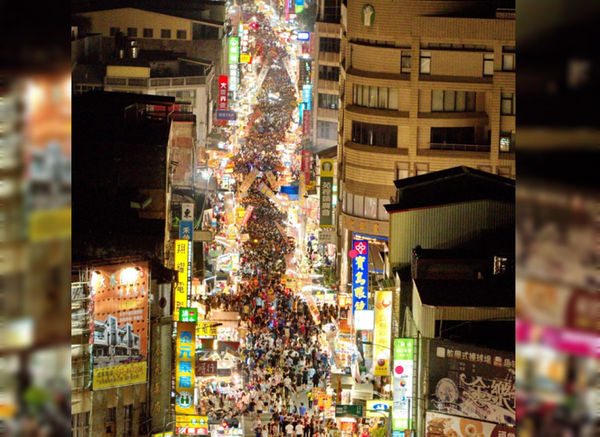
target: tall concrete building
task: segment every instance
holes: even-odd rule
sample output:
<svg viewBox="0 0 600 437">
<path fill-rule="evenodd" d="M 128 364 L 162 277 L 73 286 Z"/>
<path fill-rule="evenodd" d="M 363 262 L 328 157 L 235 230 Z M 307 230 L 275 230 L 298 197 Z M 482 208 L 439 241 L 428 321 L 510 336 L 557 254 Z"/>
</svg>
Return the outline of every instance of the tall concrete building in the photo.
<svg viewBox="0 0 600 437">
<path fill-rule="evenodd" d="M 482 1 L 349 0 L 341 6 L 341 59 L 340 84 L 341 108 L 338 147 L 340 208 L 338 209 L 341 267 L 341 286 L 345 291 L 348 275 L 348 247 L 358 233 L 381 247 L 371 262 L 378 262 L 377 255 L 387 252 L 387 237 L 389 233 L 389 218 L 384 206 L 395 195 L 394 180 L 463 165 L 514 179 L 515 169 L 514 141 L 515 135 L 515 15 L 510 2 Z"/>
<path fill-rule="evenodd" d="M 341 12 L 341 0 L 320 0 L 317 5 L 317 20 L 315 24 L 315 31 L 313 36 L 314 58 L 314 116 L 312 122 L 312 139 L 313 149 L 317 152 L 336 146 L 338 135 L 338 124 L 340 101 L 340 87 L 339 83 L 340 67 L 341 26 L 340 22 Z"/>
</svg>

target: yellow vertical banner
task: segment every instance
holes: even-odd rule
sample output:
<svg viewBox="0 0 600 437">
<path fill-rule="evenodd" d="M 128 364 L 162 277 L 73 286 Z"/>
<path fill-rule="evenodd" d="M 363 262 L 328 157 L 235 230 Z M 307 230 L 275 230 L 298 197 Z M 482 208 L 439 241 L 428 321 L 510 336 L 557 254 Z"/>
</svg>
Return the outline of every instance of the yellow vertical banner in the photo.
<svg viewBox="0 0 600 437">
<path fill-rule="evenodd" d="M 176 414 L 183 414 L 192 415 L 196 413 L 194 403 L 195 360 L 195 334 L 196 328 L 195 323 L 183 322 L 178 322 L 177 329 L 175 367 L 176 403 L 175 410 Z"/>
<path fill-rule="evenodd" d="M 187 307 L 188 274 L 189 240 L 175 240 L 175 268 L 178 272 L 178 281 L 174 291 L 173 320 L 175 321 L 179 321 L 180 308 L 184 308 Z"/>
<path fill-rule="evenodd" d="M 374 375 L 379 376 L 387 376 L 390 370 L 391 338 L 392 305 L 393 295 L 391 290 L 381 290 L 376 292 L 375 301 L 375 315 L 373 359 L 375 366 Z"/>
</svg>

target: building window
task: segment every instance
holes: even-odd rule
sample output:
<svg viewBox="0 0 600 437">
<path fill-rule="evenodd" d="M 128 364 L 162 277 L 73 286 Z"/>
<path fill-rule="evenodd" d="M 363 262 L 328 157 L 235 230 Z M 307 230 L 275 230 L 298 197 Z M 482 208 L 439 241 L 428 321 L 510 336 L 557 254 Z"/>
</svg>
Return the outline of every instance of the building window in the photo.
<svg viewBox="0 0 600 437">
<path fill-rule="evenodd" d="M 474 127 L 432 127 L 430 138 L 432 144 L 445 144 L 468 145 L 474 145 Z"/>
<path fill-rule="evenodd" d="M 317 120 L 317 137 L 324 139 L 335 140 L 337 137 L 337 122 L 332 122 Z"/>
<path fill-rule="evenodd" d="M 476 108 L 476 92 L 453 91 L 432 90 L 432 99 L 431 112 L 475 112 Z"/>
<path fill-rule="evenodd" d="M 127 30 L 127 36 L 130 37 L 134 38 L 137 37 L 137 28 L 133 27 L 128 27 Z"/>
<path fill-rule="evenodd" d="M 420 54 L 420 73 L 423 74 L 430 74 L 431 72 L 431 52 L 427 51 L 421 51 Z"/>
<path fill-rule="evenodd" d="M 484 54 L 483 65 L 483 75 L 486 76 L 492 76 L 494 72 L 494 57 L 493 53 L 486 53 Z"/>
<path fill-rule="evenodd" d="M 415 163 L 415 175 L 417 176 L 425 174 L 429 172 L 429 164 L 427 163 Z"/>
<path fill-rule="evenodd" d="M 320 108 L 329 109 L 333 109 L 337 110 L 338 108 L 339 96 L 331 94 L 327 94 L 319 93 L 318 96 L 318 107 Z"/>
<path fill-rule="evenodd" d="M 352 121 L 352 141 L 359 144 L 397 148 L 397 126 L 391 125 L 382 125 Z"/>
<path fill-rule="evenodd" d="M 153 38 L 153 29 L 151 28 L 144 28 L 143 31 L 143 37 L 146 38 Z"/>
<path fill-rule="evenodd" d="M 354 202 L 353 215 L 360 217 L 363 217 L 364 209 L 364 196 L 360 195 L 354 195 Z"/>
<path fill-rule="evenodd" d="M 88 437 L 89 433 L 89 425 L 90 413 L 88 412 L 83 413 L 75 414 L 71 416 L 72 420 L 72 437 Z"/>
<path fill-rule="evenodd" d="M 171 37 L 171 30 L 169 29 L 161 29 L 161 38 L 168 39 L 172 38 Z"/>
<path fill-rule="evenodd" d="M 501 132 L 500 134 L 500 138 L 499 151 L 502 152 L 512 152 L 514 151 L 515 143 L 515 135 L 514 131 L 512 132 Z"/>
<path fill-rule="evenodd" d="M 377 219 L 378 207 L 378 200 L 377 198 L 365 197 L 364 206 L 364 217 L 367 218 L 373 219 Z"/>
<path fill-rule="evenodd" d="M 133 405 L 128 405 L 124 406 L 124 434 L 122 434 L 126 437 L 131 437 L 133 434 Z"/>
<path fill-rule="evenodd" d="M 502 63 L 502 70 L 505 71 L 515 71 L 515 53 L 505 53 L 503 54 Z"/>
<path fill-rule="evenodd" d="M 381 87 L 362 85 L 355 85 L 353 87 L 353 103 L 358 106 L 382 109 L 389 109 L 398 110 L 398 89 L 394 88 Z"/>
<path fill-rule="evenodd" d="M 504 91 L 501 95 L 501 115 L 515 115 L 515 93 L 504 93 Z"/>
<path fill-rule="evenodd" d="M 110 36 L 114 36 L 118 33 L 120 32 L 120 28 L 118 27 L 110 27 Z"/>
<path fill-rule="evenodd" d="M 497 172 L 499 176 L 505 177 L 508 178 L 512 178 L 512 172 L 510 167 L 498 166 L 497 168 Z"/>
<path fill-rule="evenodd" d="M 408 178 L 409 176 L 409 163 L 397 163 L 396 172 L 396 180 L 401 179 Z"/>
<path fill-rule="evenodd" d="M 319 70 L 318 76 L 319 80 L 326 80 L 333 81 L 337 82 L 339 79 L 339 67 L 321 65 L 320 64 L 318 72 Z"/>
<path fill-rule="evenodd" d="M 401 54 L 401 72 L 404 73 L 410 73 L 411 69 L 411 52 L 406 51 L 402 51 Z"/>
<path fill-rule="evenodd" d="M 323 52 L 338 53 L 340 52 L 340 38 L 333 38 L 323 37 L 319 39 L 319 51 Z"/>
<path fill-rule="evenodd" d="M 187 39 L 187 34 L 186 30 L 177 30 L 177 39 Z"/>
<path fill-rule="evenodd" d="M 389 219 L 389 215 L 386 209 L 385 210 L 385 205 L 390 203 L 390 201 L 385 199 L 378 199 L 378 206 L 377 219 L 381 221 L 388 221 Z"/>
<path fill-rule="evenodd" d="M 353 209 L 354 201 L 353 203 L 354 198 L 353 194 L 348 192 L 346 192 L 347 202 L 345 210 L 348 214 L 353 214 Z"/>
</svg>

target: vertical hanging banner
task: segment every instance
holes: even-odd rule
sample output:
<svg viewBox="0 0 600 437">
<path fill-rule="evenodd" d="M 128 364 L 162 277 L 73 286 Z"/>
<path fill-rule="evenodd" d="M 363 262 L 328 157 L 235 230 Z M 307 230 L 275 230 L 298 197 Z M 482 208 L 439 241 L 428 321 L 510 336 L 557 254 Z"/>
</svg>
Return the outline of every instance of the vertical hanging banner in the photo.
<svg viewBox="0 0 600 437">
<path fill-rule="evenodd" d="M 193 230 L 194 208 L 194 203 L 182 203 L 182 213 L 180 222 L 179 227 L 179 239 L 192 240 L 193 238 Z"/>
<path fill-rule="evenodd" d="M 218 105 L 218 109 L 223 110 L 228 109 L 228 76 L 224 75 L 219 75 L 219 86 Z"/>
<path fill-rule="evenodd" d="M 239 63 L 240 43 L 240 38 L 238 37 L 230 37 L 229 40 L 228 51 L 229 57 L 228 55 L 228 60 L 230 65 L 237 64 Z"/>
<path fill-rule="evenodd" d="M 175 268 L 178 272 L 178 281 L 174 291 L 173 320 L 178 322 L 180 313 L 180 309 L 187 307 L 188 287 L 188 272 L 189 240 L 177 239 L 179 240 L 175 240 Z"/>
<path fill-rule="evenodd" d="M 241 222 L 241 226 L 245 226 L 250 218 L 254 209 L 254 206 L 252 205 L 248 205 L 248 206 L 246 209 L 245 214 Z"/>
<path fill-rule="evenodd" d="M 329 228 L 333 226 L 332 194 L 333 192 L 334 159 L 321 159 L 320 178 L 320 219 L 319 223 L 321 228 Z"/>
<path fill-rule="evenodd" d="M 379 376 L 387 376 L 389 373 L 389 366 L 391 346 L 391 327 L 393 295 L 392 290 L 378 290 L 375 296 L 375 314 L 373 359 L 375 367 L 374 370 L 374 375 Z"/>
<path fill-rule="evenodd" d="M 245 194 L 252 184 L 258 175 L 259 171 L 255 169 L 252 169 L 246 176 L 243 181 L 238 191 L 241 194 Z"/>
<path fill-rule="evenodd" d="M 409 406 L 413 396 L 414 355 L 414 338 L 396 338 L 394 341 L 393 383 L 393 408 L 392 415 L 393 431 L 403 431 L 412 428 L 411 414 Z"/>
<path fill-rule="evenodd" d="M 309 184 L 310 180 L 311 158 L 311 151 L 307 149 L 303 150 L 302 149 L 302 153 L 301 158 L 302 156 L 301 165 L 301 170 L 304 175 L 304 179 L 306 184 Z"/>
<path fill-rule="evenodd" d="M 175 410 L 176 414 L 195 415 L 194 398 L 195 364 L 195 334 L 196 328 L 195 323 L 190 323 L 178 322 L 177 327 L 175 370 L 176 398 L 176 403 Z"/>
<path fill-rule="evenodd" d="M 353 240 L 350 255 L 352 259 L 352 282 L 353 304 L 353 315 L 356 310 L 364 310 L 368 309 L 367 305 L 368 301 L 368 241 L 357 240 Z"/>
</svg>

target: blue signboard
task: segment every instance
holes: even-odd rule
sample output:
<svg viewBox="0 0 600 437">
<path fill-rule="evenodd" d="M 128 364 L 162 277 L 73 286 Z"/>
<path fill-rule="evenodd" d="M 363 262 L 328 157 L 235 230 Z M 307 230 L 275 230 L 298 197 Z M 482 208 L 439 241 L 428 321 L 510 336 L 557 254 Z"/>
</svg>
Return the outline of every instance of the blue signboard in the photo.
<svg viewBox="0 0 600 437">
<path fill-rule="evenodd" d="M 309 41 L 310 39 L 310 32 L 304 31 L 299 31 L 297 34 L 297 40 L 300 41 Z"/>
<path fill-rule="evenodd" d="M 180 221 L 179 226 L 179 238 L 181 239 L 192 240 L 193 238 L 193 222 L 191 221 Z"/>
<path fill-rule="evenodd" d="M 217 120 L 224 120 L 233 121 L 237 119 L 237 114 L 235 111 L 231 110 L 217 110 Z"/>
<path fill-rule="evenodd" d="M 302 90 L 302 100 L 304 104 L 305 102 L 305 109 L 310 109 L 312 105 L 312 85 L 310 84 L 304 84 Z"/>
<path fill-rule="evenodd" d="M 299 105 L 299 124 L 302 125 L 303 121 L 303 112 L 306 107 L 306 104 L 303 102 L 302 101 Z"/>
<path fill-rule="evenodd" d="M 358 240 L 353 240 L 351 253 L 352 261 L 352 271 L 353 315 L 356 310 L 367 310 L 368 308 L 368 253 L 368 241 Z"/>
</svg>

